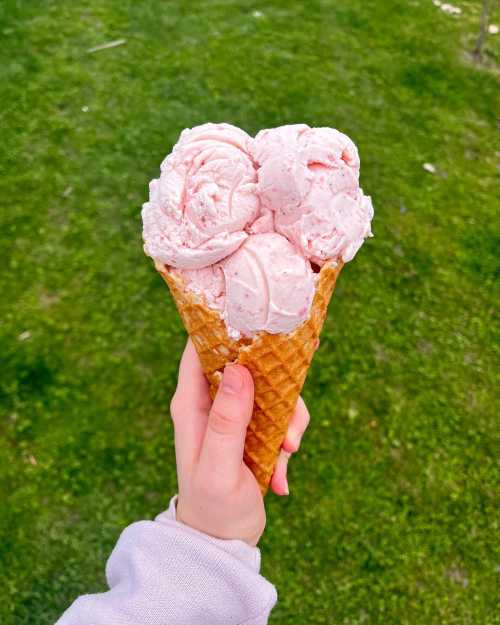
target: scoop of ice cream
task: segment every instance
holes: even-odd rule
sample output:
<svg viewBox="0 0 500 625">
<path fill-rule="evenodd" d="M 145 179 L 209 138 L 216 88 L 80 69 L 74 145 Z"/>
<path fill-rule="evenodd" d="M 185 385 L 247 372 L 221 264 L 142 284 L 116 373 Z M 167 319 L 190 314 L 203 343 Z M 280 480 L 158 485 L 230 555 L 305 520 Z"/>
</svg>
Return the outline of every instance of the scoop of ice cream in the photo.
<svg viewBox="0 0 500 625">
<path fill-rule="evenodd" d="M 142 211 L 145 252 L 156 260 L 173 267 L 187 269 L 198 269 L 214 264 L 237 249 L 248 236 L 244 229 L 259 216 L 259 199 L 256 192 L 256 171 L 249 151 L 252 140 L 244 131 L 228 124 L 205 124 L 194 128 L 184 130 L 172 152 L 162 163 L 160 178 L 150 182 L 150 196 Z"/>
<path fill-rule="evenodd" d="M 370 224 L 373 217 L 373 209 L 370 198 L 364 195 L 359 186 L 359 157 L 355 144 L 344 134 L 332 128 L 312 128 L 302 124 L 260 131 L 252 146 L 253 156 L 259 166 L 258 175 L 258 191 L 264 208 L 274 211 L 275 229 L 294 243 L 303 254 L 313 262 L 322 265 L 329 259 L 341 259 L 346 262 L 352 259 L 366 237 L 371 236 Z"/>
<path fill-rule="evenodd" d="M 199 295 L 203 295 L 208 306 L 222 312 L 225 305 L 225 286 L 224 275 L 220 264 L 201 269 L 187 270 L 179 270 L 183 277 L 189 289 Z"/>
<path fill-rule="evenodd" d="M 299 254 L 287 239 L 276 233 L 250 235 L 237 251 L 221 263 L 225 279 L 225 303 L 223 316 L 229 328 L 248 336 L 258 331 L 265 331 L 271 333 L 290 332 L 304 321 L 309 314 L 315 290 L 315 278 L 309 262 Z"/>
</svg>

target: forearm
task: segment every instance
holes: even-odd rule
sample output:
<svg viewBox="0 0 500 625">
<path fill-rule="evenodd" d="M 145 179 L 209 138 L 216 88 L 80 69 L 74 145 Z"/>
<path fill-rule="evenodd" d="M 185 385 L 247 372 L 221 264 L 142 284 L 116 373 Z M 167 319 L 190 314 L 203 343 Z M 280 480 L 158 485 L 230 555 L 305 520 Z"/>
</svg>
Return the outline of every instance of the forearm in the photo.
<svg viewBox="0 0 500 625">
<path fill-rule="evenodd" d="M 177 522 L 175 518 L 175 505 L 173 499 L 168 510 L 157 517 L 155 521 L 142 521 L 125 528 L 107 563 L 106 574 L 110 590 L 100 594 L 82 596 L 66 611 L 56 625 L 199 625 L 262 625 L 266 623 L 270 612 L 276 601 L 276 589 L 259 574 L 260 551 L 239 540 L 223 541 L 212 538 Z"/>
</svg>

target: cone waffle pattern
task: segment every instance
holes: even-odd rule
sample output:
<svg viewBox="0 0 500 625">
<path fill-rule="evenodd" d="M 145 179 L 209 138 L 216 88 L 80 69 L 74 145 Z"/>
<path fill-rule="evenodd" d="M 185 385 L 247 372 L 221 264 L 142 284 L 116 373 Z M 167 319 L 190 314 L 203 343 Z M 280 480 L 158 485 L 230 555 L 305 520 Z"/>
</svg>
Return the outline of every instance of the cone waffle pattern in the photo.
<svg viewBox="0 0 500 625">
<path fill-rule="evenodd" d="M 211 395 L 215 396 L 224 366 L 229 363 L 239 363 L 247 367 L 253 376 L 255 388 L 255 400 L 252 418 L 248 427 L 245 445 L 245 461 L 256 477 L 264 495 L 267 490 L 288 425 L 304 383 L 326 315 L 329 302 L 342 265 L 335 266 L 326 265 L 321 269 L 309 318 L 290 334 L 277 334 L 259 333 L 252 339 L 235 340 L 228 336 L 225 324 L 217 312 L 209 308 L 202 297 L 186 289 L 182 276 L 173 270 L 165 268 L 160 272 L 169 287 L 185 326 L 197 350 L 205 374 L 209 382 Z"/>
</svg>

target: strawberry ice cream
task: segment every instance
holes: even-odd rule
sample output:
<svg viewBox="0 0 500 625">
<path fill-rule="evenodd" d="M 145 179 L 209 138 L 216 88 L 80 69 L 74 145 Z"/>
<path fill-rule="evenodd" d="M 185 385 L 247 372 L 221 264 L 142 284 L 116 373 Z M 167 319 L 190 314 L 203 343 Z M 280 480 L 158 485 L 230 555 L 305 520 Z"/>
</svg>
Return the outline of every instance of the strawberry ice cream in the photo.
<svg viewBox="0 0 500 625">
<path fill-rule="evenodd" d="M 364 195 L 359 186 L 359 159 L 356 147 L 349 137 L 331 128 L 312 128 L 302 123 L 259 132 L 252 144 L 254 157 L 258 165 L 258 192 L 264 207 L 273 211 L 275 215 L 275 229 L 295 244 L 309 260 L 321 266 L 328 260 L 339 259 L 346 262 L 352 259 L 366 237 L 371 236 L 370 222 L 374 214 L 370 198 Z"/>
<path fill-rule="evenodd" d="M 311 128 L 305 124 L 285 126 L 259 132 L 254 140 L 242 130 L 228 124 L 206 124 L 183 132 L 173 151 L 162 163 L 160 178 L 150 183 L 150 199 L 142 209 L 145 252 L 160 266 L 165 266 L 181 274 L 187 289 L 202 296 L 207 306 L 219 312 L 231 338 L 250 337 L 261 331 L 269 333 L 290 333 L 309 317 L 319 268 L 329 262 L 335 265 L 351 260 L 367 237 L 371 236 L 372 203 L 359 186 L 359 159 L 356 147 L 349 137 L 331 128 Z"/>
<path fill-rule="evenodd" d="M 252 336 L 256 331 L 265 331 L 270 333 L 289 332 L 308 317 L 315 290 L 315 277 L 310 264 L 293 246 L 285 237 L 273 232 L 249 236 L 237 251 L 216 265 L 198 270 L 183 270 L 182 274 L 190 289 L 195 293 L 203 295 L 208 306 L 219 311 L 226 322 L 229 335 L 235 338 Z"/>
<path fill-rule="evenodd" d="M 225 296 L 226 290 L 224 276 L 221 263 L 213 265 L 202 269 L 192 270 L 180 270 L 185 282 L 189 285 L 189 289 L 199 295 L 203 295 L 208 307 L 224 312 L 226 298 Z"/>
<path fill-rule="evenodd" d="M 162 162 L 160 178 L 150 182 L 150 198 L 142 210 L 145 251 L 151 257 L 170 266 L 186 269 L 199 269 L 217 262 L 237 249 L 247 236 L 245 228 L 257 218 L 259 213 L 259 201 L 256 191 L 256 171 L 248 150 L 251 139 L 244 131 L 228 124 L 205 124 L 196 128 L 184 130 L 172 153 Z"/>
<path fill-rule="evenodd" d="M 238 250 L 221 264 L 225 279 L 226 298 L 223 315 L 229 327 L 237 330 L 247 337 L 259 331 L 265 331 L 271 333 L 290 332 L 308 317 L 315 289 L 315 278 L 309 262 L 298 253 L 286 238 L 276 233 L 267 233 L 250 236 Z"/>
</svg>

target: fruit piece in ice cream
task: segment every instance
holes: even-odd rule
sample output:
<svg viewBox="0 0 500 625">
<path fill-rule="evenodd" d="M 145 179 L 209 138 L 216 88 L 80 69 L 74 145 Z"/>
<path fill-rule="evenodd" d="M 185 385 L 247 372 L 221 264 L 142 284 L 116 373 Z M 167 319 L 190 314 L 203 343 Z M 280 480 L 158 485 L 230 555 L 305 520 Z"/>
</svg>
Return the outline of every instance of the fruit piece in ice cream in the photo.
<svg viewBox="0 0 500 625">
<path fill-rule="evenodd" d="M 145 252 L 157 261 L 176 268 L 189 269 L 199 269 L 216 263 L 236 250 L 248 236 L 244 229 L 259 216 L 259 199 L 256 192 L 257 175 L 255 167 L 249 152 L 253 139 L 242 130 L 228 124 L 214 124 L 210 123 L 183 131 L 172 152 L 162 163 L 160 178 L 150 182 L 150 197 L 142 211 Z"/>
<path fill-rule="evenodd" d="M 372 236 L 370 226 L 373 215 L 371 199 L 364 195 L 359 185 L 359 156 L 355 145 L 348 136 L 332 128 L 312 128 L 302 124 L 260 131 L 252 145 L 254 158 L 258 164 L 258 190 L 264 209 L 274 210 L 274 222 L 276 231 L 287 237 L 307 258 L 321 266 L 329 259 L 347 261 L 353 258 L 366 237 Z"/>
</svg>

